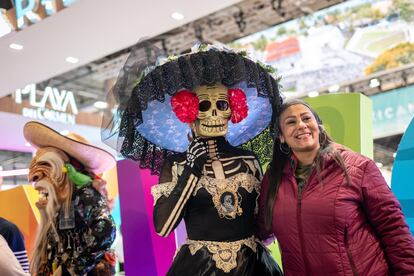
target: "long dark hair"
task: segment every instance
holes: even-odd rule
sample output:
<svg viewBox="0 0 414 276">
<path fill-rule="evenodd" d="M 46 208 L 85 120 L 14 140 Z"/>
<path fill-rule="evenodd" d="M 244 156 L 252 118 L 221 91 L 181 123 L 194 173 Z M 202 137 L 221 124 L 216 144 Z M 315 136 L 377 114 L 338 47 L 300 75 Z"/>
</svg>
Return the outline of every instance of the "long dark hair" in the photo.
<svg viewBox="0 0 414 276">
<path fill-rule="evenodd" d="M 265 227 L 270 230 L 272 225 L 273 211 L 278 192 L 283 170 L 286 164 L 290 160 L 291 152 L 284 150 L 279 137 L 281 133 L 280 124 L 280 116 L 285 110 L 291 106 L 300 104 L 306 106 L 312 113 L 318 123 L 320 148 L 315 160 L 315 166 L 320 183 L 323 181 L 320 177 L 320 172 L 323 165 L 320 158 L 322 154 L 327 154 L 331 155 L 337 164 L 343 169 L 345 177 L 348 183 L 350 182 L 349 175 L 344 160 L 340 153 L 340 151 L 333 146 L 334 142 L 333 140 L 324 129 L 322 121 L 316 112 L 304 101 L 296 99 L 292 99 L 284 102 L 281 107 L 275 119 L 274 125 L 275 135 L 272 159 L 268 167 L 267 171 L 269 182 L 269 186 L 266 200 L 265 215 Z"/>
</svg>

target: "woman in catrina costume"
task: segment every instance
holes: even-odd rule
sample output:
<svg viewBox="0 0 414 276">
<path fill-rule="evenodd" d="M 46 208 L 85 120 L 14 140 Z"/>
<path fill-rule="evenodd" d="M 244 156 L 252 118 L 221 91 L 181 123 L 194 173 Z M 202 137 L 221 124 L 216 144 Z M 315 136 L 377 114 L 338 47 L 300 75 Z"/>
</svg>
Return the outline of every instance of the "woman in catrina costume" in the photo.
<svg viewBox="0 0 414 276">
<path fill-rule="evenodd" d="M 152 187 L 154 199 L 154 223 L 157 234 L 167 237 L 177 226 L 181 220 L 185 221 L 188 239 L 178 250 L 171 267 L 166 275 L 282 275 L 281 271 L 267 250 L 255 236 L 255 217 L 257 213 L 262 176 L 262 169 L 255 154 L 265 155 L 267 145 L 260 145 L 260 141 L 252 141 L 256 136 L 268 130 L 273 110 L 278 108 L 281 103 L 277 80 L 272 77 L 270 68 L 250 59 L 243 53 L 236 53 L 226 48 L 209 45 L 200 45 L 194 48 L 191 53 L 162 60 L 158 58 L 153 66 L 145 67 L 140 62 L 146 58 L 151 59 L 151 53 L 158 53 L 147 43 L 141 43 L 133 50 L 120 78 L 114 87 L 110 98 L 118 99 L 117 109 L 105 117 L 103 130 L 104 140 L 109 141 L 118 133 L 118 149 L 125 157 L 138 161 L 141 167 L 151 169 L 153 173 L 159 174 L 159 184 Z M 254 152 L 236 146 L 247 144 L 258 150 Z M 135 80 L 131 75 L 136 74 Z"/>
<path fill-rule="evenodd" d="M 34 182 L 34 188 L 40 193 L 40 199 L 36 203 L 41 215 L 41 220 L 38 230 L 33 257 L 31 261 L 31 273 L 44 276 L 55 275 L 114 275 L 114 259 L 109 250 L 114 239 L 116 230 L 114 222 L 110 214 L 105 196 L 97 191 L 102 189 L 104 181 L 97 175 L 112 168 L 115 164 L 115 160 L 111 154 L 84 141 L 80 141 L 80 136 L 74 134 L 69 138 L 38 122 L 31 121 L 24 126 L 24 135 L 27 141 L 38 150 L 29 167 L 29 181 Z"/>
</svg>

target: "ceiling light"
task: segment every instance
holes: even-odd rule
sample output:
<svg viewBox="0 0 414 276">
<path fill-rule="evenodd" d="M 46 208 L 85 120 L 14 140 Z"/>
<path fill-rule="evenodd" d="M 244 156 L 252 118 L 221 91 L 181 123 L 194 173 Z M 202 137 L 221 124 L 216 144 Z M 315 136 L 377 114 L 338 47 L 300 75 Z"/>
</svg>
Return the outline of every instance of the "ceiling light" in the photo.
<svg viewBox="0 0 414 276">
<path fill-rule="evenodd" d="M 94 103 L 94 106 L 98 109 L 104 109 L 108 107 L 108 104 L 106 102 L 100 101 L 98 101 Z"/>
<path fill-rule="evenodd" d="M 184 17 L 184 15 L 178 12 L 173 12 L 171 15 L 172 18 L 176 20 L 182 20 Z"/>
<path fill-rule="evenodd" d="M 340 85 L 336 84 L 331 86 L 328 88 L 328 90 L 331 94 L 332 93 L 338 92 L 340 88 Z"/>
<path fill-rule="evenodd" d="M 316 97 L 320 94 L 319 93 L 318 91 L 312 91 L 308 93 L 308 96 L 311 97 Z"/>
<path fill-rule="evenodd" d="M 17 50 L 21 50 L 23 49 L 23 45 L 15 43 L 12 43 L 8 46 L 12 49 Z"/>
<path fill-rule="evenodd" d="M 74 57 L 68 57 L 65 59 L 67 61 L 65 62 L 72 63 L 74 64 L 79 62 L 79 59 Z"/>
<path fill-rule="evenodd" d="M 373 88 L 380 86 L 380 83 L 378 79 L 374 78 L 375 79 L 371 79 L 369 85 L 372 89 Z"/>
</svg>

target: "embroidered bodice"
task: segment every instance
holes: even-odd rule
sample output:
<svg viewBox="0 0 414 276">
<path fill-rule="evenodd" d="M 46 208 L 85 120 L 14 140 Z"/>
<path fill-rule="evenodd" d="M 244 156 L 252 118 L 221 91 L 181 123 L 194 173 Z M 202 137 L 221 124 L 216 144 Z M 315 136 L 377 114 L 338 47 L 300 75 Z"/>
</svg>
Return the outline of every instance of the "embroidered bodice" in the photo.
<svg viewBox="0 0 414 276">
<path fill-rule="evenodd" d="M 204 166 L 203 175 L 195 180 L 192 175 L 188 176 L 185 170 L 185 154 L 178 155 L 171 159 L 169 164 L 165 166 L 160 178 L 160 183 L 151 189 L 154 196 L 154 220 L 157 229 L 162 227 L 156 222 L 175 224 L 164 229 L 172 231 L 181 218 L 184 218 L 189 239 L 194 240 L 217 241 L 232 241 L 246 238 L 253 235 L 254 217 L 257 210 L 257 199 L 260 192 L 261 169 L 254 155 L 247 151 L 232 147 L 223 139 L 219 139 L 209 144 L 209 157 Z M 180 197 L 184 193 L 186 197 Z M 182 180 L 188 178 L 187 182 Z M 170 221 L 176 219 L 178 221 Z"/>
</svg>

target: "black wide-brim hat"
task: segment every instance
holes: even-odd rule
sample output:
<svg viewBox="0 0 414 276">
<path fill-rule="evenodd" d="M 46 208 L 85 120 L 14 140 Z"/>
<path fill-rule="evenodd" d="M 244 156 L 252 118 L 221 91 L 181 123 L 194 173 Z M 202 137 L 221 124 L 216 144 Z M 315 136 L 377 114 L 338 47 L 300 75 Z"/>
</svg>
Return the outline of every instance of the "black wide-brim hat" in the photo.
<svg viewBox="0 0 414 276">
<path fill-rule="evenodd" d="M 241 123 L 233 124 L 229 121 L 229 130 L 225 138 L 234 146 L 246 145 L 260 157 L 264 155 L 269 156 L 271 145 L 263 147 L 263 132 L 269 132 L 264 137 L 269 137 L 272 132 L 272 118 L 282 103 L 282 98 L 279 92 L 279 85 L 278 78 L 274 77 L 275 70 L 271 67 L 249 58 L 245 52 L 235 52 L 227 48 L 214 45 L 201 44 L 193 48 L 190 53 L 166 58 L 160 58 L 161 54 L 159 49 L 155 47 L 148 40 L 138 44 L 132 51 L 116 83 L 108 95 L 109 106 L 105 113 L 102 128 L 102 139 L 109 145 L 115 148 L 126 158 L 139 161 L 142 168 L 150 168 L 152 172 L 158 174 L 166 156 L 173 153 L 184 152 L 189 144 L 188 135 L 190 128 L 186 123 L 182 123 L 173 112 L 170 102 L 172 96 L 183 89 L 192 90 L 199 86 L 220 83 L 230 88 L 239 87 L 245 91 L 248 108 L 248 116 Z M 254 138 L 262 133 L 260 141 L 254 142 Z"/>
</svg>

